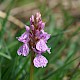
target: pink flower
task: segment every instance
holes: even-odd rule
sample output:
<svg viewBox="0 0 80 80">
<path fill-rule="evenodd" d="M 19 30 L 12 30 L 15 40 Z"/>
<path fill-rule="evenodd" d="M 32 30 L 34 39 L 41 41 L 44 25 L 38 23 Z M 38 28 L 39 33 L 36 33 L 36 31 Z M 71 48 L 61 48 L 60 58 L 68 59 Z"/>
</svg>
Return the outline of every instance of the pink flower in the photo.
<svg viewBox="0 0 80 80">
<path fill-rule="evenodd" d="M 43 39 L 41 39 L 37 42 L 36 47 L 36 49 L 39 51 L 43 52 L 48 51 L 50 54 L 50 50 L 49 52 L 50 48 L 48 48 L 48 47 Z"/>
<path fill-rule="evenodd" d="M 38 68 L 41 67 L 43 68 L 44 66 L 45 68 L 48 62 L 48 60 L 43 56 L 39 54 L 34 58 L 33 64 L 34 62 L 34 66 Z"/>
<path fill-rule="evenodd" d="M 42 55 L 43 53 L 47 51 L 48 53 L 52 53 L 50 51 L 50 47 L 49 49 L 47 45 L 47 41 L 50 37 L 50 33 L 49 35 L 48 33 L 44 31 L 45 23 L 46 22 L 43 22 L 41 18 L 41 14 L 40 13 L 36 13 L 34 17 L 34 15 L 31 16 L 30 21 L 30 27 L 25 25 L 25 27 L 26 31 L 19 37 L 17 37 L 18 41 L 22 42 L 23 44 L 18 50 L 18 52 L 17 50 L 18 55 L 27 56 L 29 54 L 29 50 L 33 50 L 35 52 L 36 56 L 34 59 L 33 64 L 34 62 L 34 66 L 38 68 L 39 67 L 45 67 L 46 66 L 48 62 L 46 58 L 43 56 Z"/>
<path fill-rule="evenodd" d="M 18 50 L 17 52 L 19 56 L 20 55 L 27 56 L 29 53 L 29 48 L 27 44 L 23 44 Z"/>
<path fill-rule="evenodd" d="M 17 37 L 18 41 L 25 43 L 29 42 L 29 34 L 26 32 L 25 32 L 19 37 Z"/>
</svg>

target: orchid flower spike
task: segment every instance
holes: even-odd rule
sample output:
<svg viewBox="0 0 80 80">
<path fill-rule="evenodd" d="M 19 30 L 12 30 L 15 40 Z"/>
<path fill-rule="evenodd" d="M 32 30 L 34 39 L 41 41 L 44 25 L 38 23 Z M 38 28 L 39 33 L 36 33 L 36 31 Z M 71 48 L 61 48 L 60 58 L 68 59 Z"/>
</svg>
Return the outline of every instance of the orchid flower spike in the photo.
<svg viewBox="0 0 80 80">
<path fill-rule="evenodd" d="M 43 22 L 41 18 L 41 14 L 39 12 L 37 13 L 36 14 L 31 16 L 30 21 L 30 26 L 26 26 L 25 24 L 25 27 L 26 31 L 19 37 L 17 37 L 18 41 L 22 42 L 23 44 L 18 50 L 18 52 L 17 50 L 18 55 L 27 56 L 28 55 L 30 50 L 33 50 L 34 51 L 36 56 L 33 61 L 35 67 L 40 68 L 38 67 L 42 67 L 43 68 L 44 66 L 45 68 L 48 62 L 48 60 L 43 56 L 41 55 L 47 51 L 48 53 L 52 53 L 50 51 L 50 47 L 49 49 L 47 45 L 47 41 L 50 37 L 50 33 L 49 35 L 48 33 L 44 31 L 45 23 L 46 22 Z"/>
</svg>

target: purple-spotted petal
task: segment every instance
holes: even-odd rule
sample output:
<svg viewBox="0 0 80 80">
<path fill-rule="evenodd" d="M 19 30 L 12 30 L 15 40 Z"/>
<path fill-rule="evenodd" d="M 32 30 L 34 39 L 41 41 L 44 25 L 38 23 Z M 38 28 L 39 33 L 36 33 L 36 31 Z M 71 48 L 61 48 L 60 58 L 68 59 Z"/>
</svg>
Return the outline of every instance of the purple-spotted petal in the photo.
<svg viewBox="0 0 80 80">
<path fill-rule="evenodd" d="M 27 44 L 23 44 L 18 50 L 17 52 L 19 56 L 20 55 L 27 56 L 29 53 L 29 48 Z"/>
<path fill-rule="evenodd" d="M 29 34 L 26 32 L 24 32 L 21 36 L 17 38 L 18 40 L 19 41 L 25 43 L 29 41 Z"/>
<path fill-rule="evenodd" d="M 34 59 L 33 62 L 35 67 L 38 67 L 36 68 L 43 67 L 41 68 L 46 67 L 46 64 L 47 66 L 48 61 L 45 57 L 41 55 L 37 55 Z"/>
<path fill-rule="evenodd" d="M 47 41 L 50 37 L 50 33 L 49 35 L 46 31 L 45 33 L 43 29 L 42 31 L 41 29 L 42 33 L 40 36 L 41 39 L 45 39 L 44 40 L 46 43 Z"/>
<path fill-rule="evenodd" d="M 23 46 L 21 46 L 17 51 L 18 55 L 21 55 L 23 52 Z"/>
<path fill-rule="evenodd" d="M 36 49 L 42 52 L 48 51 L 49 52 L 50 52 L 48 47 L 43 39 L 40 39 L 37 43 L 36 45 Z"/>
</svg>

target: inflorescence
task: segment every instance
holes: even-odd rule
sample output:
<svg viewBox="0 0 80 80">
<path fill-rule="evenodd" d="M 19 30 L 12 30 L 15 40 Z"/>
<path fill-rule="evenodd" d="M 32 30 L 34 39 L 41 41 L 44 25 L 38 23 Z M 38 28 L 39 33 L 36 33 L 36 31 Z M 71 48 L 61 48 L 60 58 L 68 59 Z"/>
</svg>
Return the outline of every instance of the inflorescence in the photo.
<svg viewBox="0 0 80 80">
<path fill-rule="evenodd" d="M 23 43 L 23 45 L 19 48 L 17 52 L 19 54 L 17 55 L 27 56 L 28 55 L 30 50 L 33 50 L 33 53 L 34 51 L 36 56 L 33 61 L 34 65 L 34 66 L 38 68 L 39 67 L 45 67 L 47 65 L 48 61 L 44 56 L 42 56 L 43 53 L 47 51 L 48 53 L 52 53 L 50 52 L 50 48 L 48 48 L 47 44 L 46 46 L 47 41 L 50 37 L 50 33 L 49 35 L 48 33 L 44 31 L 45 23 L 46 22 L 43 22 L 41 18 L 41 14 L 40 13 L 36 13 L 36 14 L 31 16 L 30 21 L 30 28 L 29 26 L 25 26 L 26 31 L 19 37 L 17 38 L 18 40 L 19 41 Z"/>
</svg>

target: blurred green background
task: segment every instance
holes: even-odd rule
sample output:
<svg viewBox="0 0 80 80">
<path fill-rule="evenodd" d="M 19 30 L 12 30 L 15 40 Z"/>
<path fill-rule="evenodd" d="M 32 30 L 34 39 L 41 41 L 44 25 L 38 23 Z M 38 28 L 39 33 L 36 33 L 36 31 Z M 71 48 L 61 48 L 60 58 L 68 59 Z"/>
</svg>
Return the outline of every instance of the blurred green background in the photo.
<svg viewBox="0 0 80 80">
<path fill-rule="evenodd" d="M 30 66 L 30 55 L 29 55 L 26 57 L 18 56 L 17 53 L 17 49 L 20 47 L 21 43 L 17 41 L 16 37 L 20 36 L 25 30 L 24 25 L 25 24 L 30 26 L 29 19 L 31 15 L 36 13 L 37 12 L 41 12 L 43 21 L 47 22 L 46 23 L 45 31 L 46 31 L 51 34 L 51 38 L 48 41 L 48 46 L 51 47 L 51 54 L 45 53 L 44 55 L 49 61 L 47 67 L 43 68 L 34 68 L 34 80 L 80 80 L 80 0 L 0 0 L 0 80 L 29 80 L 29 78 L 30 72 L 29 74 Z"/>
</svg>

